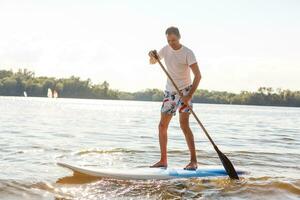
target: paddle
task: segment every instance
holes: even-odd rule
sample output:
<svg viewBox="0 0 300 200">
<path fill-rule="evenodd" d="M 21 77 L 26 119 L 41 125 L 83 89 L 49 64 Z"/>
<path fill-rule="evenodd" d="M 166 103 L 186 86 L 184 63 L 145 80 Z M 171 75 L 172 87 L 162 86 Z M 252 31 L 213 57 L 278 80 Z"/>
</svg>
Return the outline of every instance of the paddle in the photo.
<svg viewBox="0 0 300 200">
<path fill-rule="evenodd" d="M 190 110 L 192 114 L 195 118 L 198 123 L 213 146 L 217 153 L 227 173 L 231 179 L 239 179 L 238 175 L 233 165 L 226 155 L 225 155 L 219 150 L 217 146 L 212 139 L 203 125 L 193 110 L 189 105 L 187 105 Z M 161 67 L 164 72 L 165 72 L 167 76 L 171 81 L 176 89 L 176 90 L 181 97 L 183 96 L 179 89 L 172 78 L 166 70 L 162 63 L 161 62 L 158 55 L 156 51 L 154 49 L 153 54 L 154 52 L 154 57 L 157 61 Z"/>
</svg>

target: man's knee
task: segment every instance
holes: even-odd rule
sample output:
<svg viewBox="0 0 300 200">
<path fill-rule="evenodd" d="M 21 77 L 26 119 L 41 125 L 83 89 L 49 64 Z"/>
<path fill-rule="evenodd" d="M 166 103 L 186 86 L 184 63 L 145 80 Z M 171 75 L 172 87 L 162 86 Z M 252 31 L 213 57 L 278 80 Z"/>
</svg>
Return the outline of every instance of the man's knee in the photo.
<svg viewBox="0 0 300 200">
<path fill-rule="evenodd" d="M 190 131 L 189 122 L 188 120 L 181 119 L 180 122 L 180 126 L 181 130 L 185 133 L 188 133 Z"/>
<path fill-rule="evenodd" d="M 158 126 L 160 132 L 164 132 L 165 131 L 168 129 L 168 124 L 164 122 L 160 122 Z"/>
<path fill-rule="evenodd" d="M 185 125 L 180 124 L 180 127 L 181 129 L 185 134 L 190 132 L 190 128 L 189 125 L 183 124 Z"/>
</svg>

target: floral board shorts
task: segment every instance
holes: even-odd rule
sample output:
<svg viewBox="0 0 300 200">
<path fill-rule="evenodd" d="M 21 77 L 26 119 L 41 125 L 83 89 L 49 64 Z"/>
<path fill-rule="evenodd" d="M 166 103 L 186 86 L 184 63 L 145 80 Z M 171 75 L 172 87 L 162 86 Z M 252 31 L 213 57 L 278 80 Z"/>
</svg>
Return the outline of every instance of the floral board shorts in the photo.
<svg viewBox="0 0 300 200">
<path fill-rule="evenodd" d="M 185 106 L 181 100 L 180 95 L 176 92 L 165 91 L 164 94 L 163 105 L 162 103 L 161 109 L 161 113 L 170 114 L 176 115 L 176 110 L 178 109 L 180 113 L 181 113 L 185 112 L 190 113 L 190 110 L 186 104 Z M 181 90 L 179 90 L 183 93 L 183 97 L 184 96 L 188 95 L 189 92 L 192 86 L 193 85 L 191 85 L 187 87 Z M 189 102 L 190 107 L 192 107 L 192 101 Z"/>
</svg>

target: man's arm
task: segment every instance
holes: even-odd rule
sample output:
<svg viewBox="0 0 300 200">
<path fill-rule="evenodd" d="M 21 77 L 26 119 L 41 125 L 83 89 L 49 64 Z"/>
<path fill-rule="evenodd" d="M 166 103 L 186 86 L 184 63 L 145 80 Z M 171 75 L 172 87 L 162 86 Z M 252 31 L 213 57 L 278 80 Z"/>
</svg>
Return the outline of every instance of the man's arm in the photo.
<svg viewBox="0 0 300 200">
<path fill-rule="evenodd" d="M 197 88 L 201 79 L 201 74 L 197 63 L 195 63 L 191 65 L 190 66 L 194 75 L 194 79 L 192 85 L 192 86 L 188 95 L 182 97 L 182 102 L 186 105 L 188 105 L 190 100 L 192 99 L 193 95 Z"/>
<path fill-rule="evenodd" d="M 195 64 L 190 65 L 190 69 L 191 68 L 194 75 L 194 78 L 191 89 L 188 95 L 188 96 L 192 98 L 192 97 L 198 86 L 200 82 L 201 78 L 201 73 L 200 71 L 197 63 L 193 63 Z"/>
</svg>

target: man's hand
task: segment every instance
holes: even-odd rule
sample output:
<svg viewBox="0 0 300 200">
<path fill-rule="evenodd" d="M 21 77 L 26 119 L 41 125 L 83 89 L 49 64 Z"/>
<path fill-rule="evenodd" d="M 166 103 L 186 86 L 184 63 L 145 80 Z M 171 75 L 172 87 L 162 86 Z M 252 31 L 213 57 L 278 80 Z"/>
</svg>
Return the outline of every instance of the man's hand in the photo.
<svg viewBox="0 0 300 200">
<path fill-rule="evenodd" d="M 183 105 L 189 105 L 189 103 L 192 98 L 192 96 L 191 95 L 188 95 L 181 97 L 181 101 L 185 104 Z"/>
<path fill-rule="evenodd" d="M 148 54 L 150 58 L 150 64 L 155 64 L 157 62 L 156 58 L 155 58 L 157 54 L 156 51 L 157 50 L 151 50 Z"/>
</svg>

